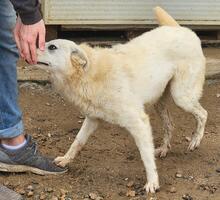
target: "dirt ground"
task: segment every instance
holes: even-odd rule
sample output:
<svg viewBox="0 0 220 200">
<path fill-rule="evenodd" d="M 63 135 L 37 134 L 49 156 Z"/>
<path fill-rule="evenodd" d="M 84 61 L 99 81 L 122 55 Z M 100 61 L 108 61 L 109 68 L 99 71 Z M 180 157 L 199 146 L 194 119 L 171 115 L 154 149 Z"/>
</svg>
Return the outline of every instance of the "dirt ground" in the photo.
<svg viewBox="0 0 220 200">
<path fill-rule="evenodd" d="M 119 127 L 103 122 L 97 131 L 92 135 L 82 151 L 69 166 L 69 171 L 65 174 L 58 176 L 41 176 L 30 174 L 14 174 L 0 173 L 0 183 L 22 194 L 24 199 L 37 200 L 41 199 L 50 200 L 85 200 L 94 199 L 99 200 L 103 199 L 110 200 L 155 200 L 220 200 L 220 161 L 220 79 L 206 81 L 203 98 L 201 100 L 202 104 L 209 114 L 205 134 L 200 148 L 191 153 L 187 152 L 188 141 L 195 128 L 195 122 L 192 116 L 184 112 L 175 106 L 171 100 L 169 105 L 175 124 L 175 129 L 173 135 L 171 151 L 165 159 L 156 159 L 160 181 L 160 191 L 153 196 L 152 195 L 146 196 L 143 187 L 146 182 L 145 170 L 136 146 L 132 138 L 127 131 Z M 54 156 L 63 155 L 67 150 L 73 141 L 81 126 L 83 120 L 80 113 L 75 106 L 68 103 L 53 91 L 50 84 L 43 85 L 34 83 L 22 82 L 20 85 L 20 104 L 22 108 L 25 127 L 25 132 L 31 135 L 37 141 L 40 151 L 44 154 Z M 20 80 L 36 80 L 47 81 L 47 74 L 25 67 L 22 62 L 18 71 Z M 153 131 L 155 146 L 159 146 L 162 142 L 163 132 L 160 119 L 152 108 L 150 114 Z M 216 49 L 206 48 L 205 53 L 209 58 L 220 59 L 220 50 Z"/>
<path fill-rule="evenodd" d="M 90 138 L 84 149 L 81 152 L 69 166 L 69 171 L 65 174 L 58 176 L 41 176 L 30 174 L 14 174 L 0 173 L 0 184 L 3 184 L 17 191 L 23 195 L 25 199 L 42 199 L 55 200 L 59 197 L 63 196 L 62 200 L 98 199 L 119 200 L 142 200 L 146 199 L 163 200 L 179 200 L 183 199 L 192 200 L 220 200 L 220 173 L 216 171 L 220 166 L 220 97 L 220 81 L 206 81 L 203 97 L 201 101 L 203 106 L 207 109 L 209 116 L 204 137 L 200 148 L 191 153 L 186 152 L 188 144 L 187 136 L 190 136 L 195 128 L 195 122 L 192 116 L 184 112 L 178 108 L 171 102 L 170 107 L 175 124 L 174 136 L 172 142 L 172 150 L 165 159 L 156 159 L 159 174 L 161 190 L 155 195 L 147 197 L 142 188 L 146 181 L 145 172 L 143 164 L 136 146 L 131 136 L 124 129 L 103 122 L 95 133 Z M 20 83 L 20 103 L 23 110 L 23 115 L 26 133 L 31 134 L 38 144 L 40 151 L 45 154 L 54 156 L 63 155 L 71 144 L 80 128 L 82 121 L 80 113 L 75 107 L 62 99 L 59 95 L 55 94 L 51 88 L 50 84 L 44 85 L 25 83 Z M 153 109 L 150 112 L 155 144 L 157 147 L 162 141 L 163 131 L 161 127 L 161 122 Z M 96 193 L 98 197 L 93 197 Z"/>
</svg>

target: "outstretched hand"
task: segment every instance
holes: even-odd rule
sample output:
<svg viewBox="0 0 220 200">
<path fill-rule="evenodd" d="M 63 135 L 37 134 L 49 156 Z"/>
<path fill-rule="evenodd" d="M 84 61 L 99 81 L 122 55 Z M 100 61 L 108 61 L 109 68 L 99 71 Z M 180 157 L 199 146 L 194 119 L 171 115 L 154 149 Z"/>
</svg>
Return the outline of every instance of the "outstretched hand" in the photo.
<svg viewBox="0 0 220 200">
<path fill-rule="evenodd" d="M 14 31 L 14 35 L 16 43 L 20 53 L 21 57 L 31 64 L 36 64 L 37 60 L 37 57 L 36 50 L 38 46 L 41 51 L 44 51 L 45 47 L 45 26 L 43 20 L 40 20 L 40 21 L 36 23 L 31 25 L 27 25 L 23 24 L 20 18 L 21 17 L 18 17 Z"/>
</svg>

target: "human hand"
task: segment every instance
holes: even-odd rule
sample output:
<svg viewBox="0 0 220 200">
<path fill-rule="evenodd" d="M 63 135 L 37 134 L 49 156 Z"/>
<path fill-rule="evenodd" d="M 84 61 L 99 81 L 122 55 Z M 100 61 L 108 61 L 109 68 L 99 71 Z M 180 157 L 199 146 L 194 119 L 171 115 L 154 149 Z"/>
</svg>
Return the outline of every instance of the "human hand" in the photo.
<svg viewBox="0 0 220 200">
<path fill-rule="evenodd" d="M 43 20 L 40 20 L 40 21 L 36 23 L 31 25 L 27 25 L 23 24 L 20 18 L 21 17 L 18 17 L 14 31 L 14 35 L 16 43 L 20 53 L 21 57 L 31 64 L 36 64 L 37 60 L 37 55 L 36 53 L 37 45 L 41 51 L 44 51 L 45 47 L 45 26 Z"/>
</svg>

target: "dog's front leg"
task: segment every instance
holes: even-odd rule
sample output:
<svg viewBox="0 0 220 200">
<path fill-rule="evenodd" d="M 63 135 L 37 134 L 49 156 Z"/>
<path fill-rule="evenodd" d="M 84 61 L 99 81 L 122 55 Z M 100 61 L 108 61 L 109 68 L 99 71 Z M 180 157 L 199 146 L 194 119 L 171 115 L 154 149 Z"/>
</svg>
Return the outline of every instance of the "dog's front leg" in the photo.
<svg viewBox="0 0 220 200">
<path fill-rule="evenodd" d="M 135 113 L 132 115 L 126 116 L 126 119 L 128 119 L 126 127 L 131 134 L 134 138 L 141 155 L 146 171 L 147 175 L 147 179 L 148 181 L 145 187 L 146 187 L 146 191 L 149 192 L 154 193 L 158 188 L 159 190 L 159 182 L 156 167 L 154 155 L 154 147 L 151 128 L 149 117 L 145 114 L 140 115 L 142 116 L 135 115 Z"/>
<path fill-rule="evenodd" d="M 80 130 L 75 139 L 73 143 L 66 154 L 62 157 L 58 157 L 55 159 L 55 163 L 60 166 L 63 167 L 64 167 L 72 160 L 73 160 L 76 155 L 82 148 L 85 144 L 89 137 L 97 128 L 98 124 L 98 120 L 92 118 L 86 117 Z"/>
</svg>

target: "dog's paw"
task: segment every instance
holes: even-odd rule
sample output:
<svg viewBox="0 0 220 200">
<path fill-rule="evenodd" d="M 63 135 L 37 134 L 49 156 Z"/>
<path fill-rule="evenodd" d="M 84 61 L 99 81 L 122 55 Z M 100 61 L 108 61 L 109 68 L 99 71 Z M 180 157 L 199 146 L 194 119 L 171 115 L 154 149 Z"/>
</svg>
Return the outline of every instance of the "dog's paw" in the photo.
<svg viewBox="0 0 220 200">
<path fill-rule="evenodd" d="M 191 141 L 190 142 L 189 146 L 188 147 L 188 151 L 192 151 L 196 149 L 200 144 L 202 139 L 202 137 L 196 136 L 198 137 L 193 137 Z"/>
<path fill-rule="evenodd" d="M 148 192 L 153 193 L 154 193 L 159 190 L 159 182 L 157 181 L 153 181 L 155 182 L 150 182 L 146 183 L 145 188 L 147 193 L 150 193 Z"/>
<path fill-rule="evenodd" d="M 61 167 L 65 167 L 70 161 L 70 159 L 64 156 L 63 157 L 59 157 L 55 158 L 55 161 L 54 159 L 55 164 Z"/>
<path fill-rule="evenodd" d="M 158 157 L 162 158 L 166 157 L 168 152 L 170 148 L 170 147 L 163 145 L 162 146 L 156 149 L 155 152 L 155 156 Z"/>
</svg>

